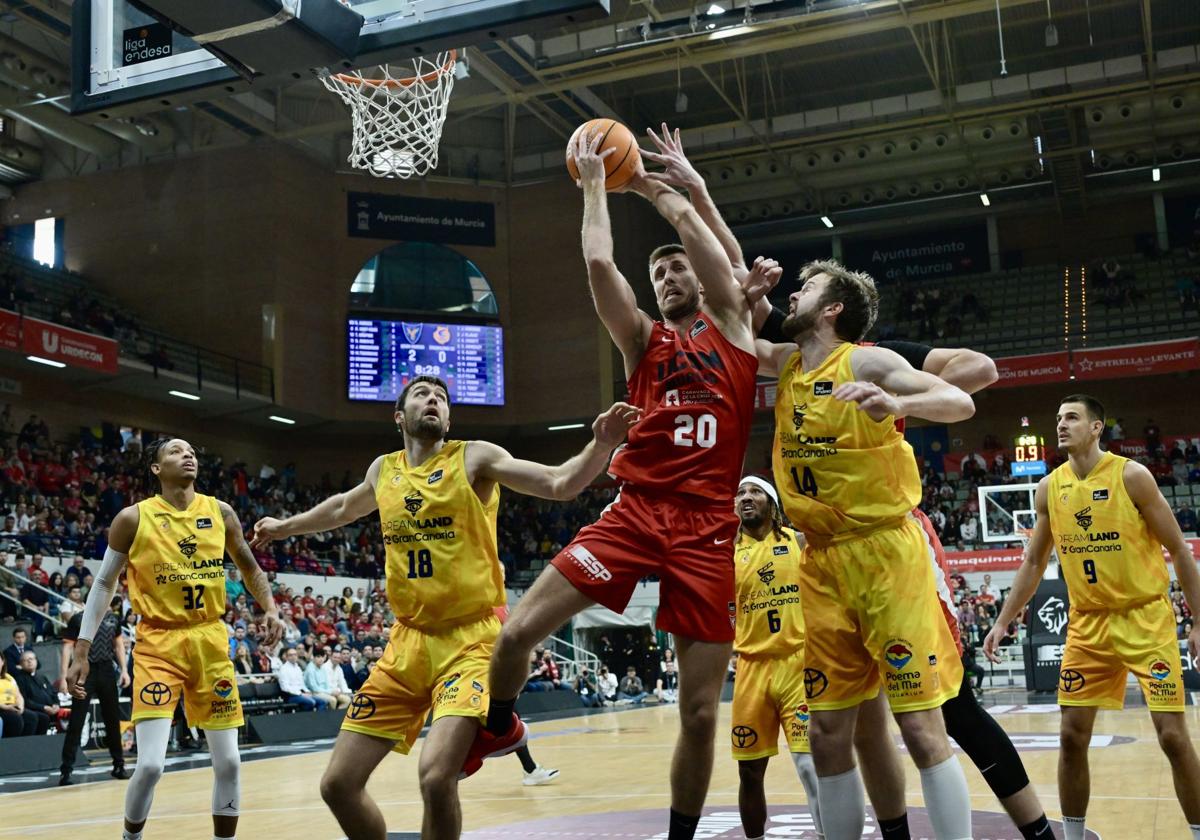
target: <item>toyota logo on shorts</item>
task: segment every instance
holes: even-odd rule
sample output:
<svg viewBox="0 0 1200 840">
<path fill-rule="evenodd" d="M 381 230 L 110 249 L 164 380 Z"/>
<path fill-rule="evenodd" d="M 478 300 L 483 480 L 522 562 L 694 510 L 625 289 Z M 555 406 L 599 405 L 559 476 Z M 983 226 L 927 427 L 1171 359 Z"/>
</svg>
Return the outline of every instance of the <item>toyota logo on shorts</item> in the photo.
<svg viewBox="0 0 1200 840">
<path fill-rule="evenodd" d="M 741 725 L 732 726 L 731 734 L 734 747 L 744 749 L 753 745 L 758 741 L 758 736 L 755 730 L 749 726 Z"/>
<path fill-rule="evenodd" d="M 172 698 L 172 693 L 170 687 L 161 682 L 151 682 L 140 689 L 139 696 L 141 701 L 149 705 L 160 706 L 168 704 Z"/>
<path fill-rule="evenodd" d="M 375 714 L 376 710 L 376 705 L 373 699 L 361 694 L 356 694 L 353 699 L 349 708 L 348 717 L 352 720 L 361 720 L 369 718 Z"/>
<path fill-rule="evenodd" d="M 1079 671 L 1072 669 L 1068 669 L 1060 672 L 1060 677 L 1059 682 L 1061 690 L 1065 693 L 1072 693 L 1082 688 L 1085 683 L 1085 678 Z"/>
<path fill-rule="evenodd" d="M 804 681 L 806 698 L 810 700 L 819 697 L 826 689 L 828 685 L 828 679 L 824 673 L 816 669 L 805 668 L 804 675 Z"/>
</svg>

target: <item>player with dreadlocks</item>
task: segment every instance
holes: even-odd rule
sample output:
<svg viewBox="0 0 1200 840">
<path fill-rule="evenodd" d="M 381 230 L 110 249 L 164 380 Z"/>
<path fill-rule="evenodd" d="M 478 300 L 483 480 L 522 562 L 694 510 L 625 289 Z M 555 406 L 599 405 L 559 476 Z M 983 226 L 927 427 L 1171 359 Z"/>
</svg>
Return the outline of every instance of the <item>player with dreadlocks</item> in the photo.
<svg viewBox="0 0 1200 840">
<path fill-rule="evenodd" d="M 739 810 L 746 838 L 763 838 L 767 814 L 764 779 L 769 758 L 777 753 L 777 731 L 782 725 L 795 766 L 806 792 L 819 837 L 823 837 L 817 802 L 817 777 L 809 747 L 808 728 L 809 713 L 805 695 L 804 647 L 805 628 L 799 593 L 804 537 L 783 525 L 779 501 L 774 486 L 756 475 L 742 478 L 733 502 L 740 522 L 734 554 L 736 623 L 734 646 L 738 659 L 732 711 L 731 748 L 739 769 Z"/>
<path fill-rule="evenodd" d="M 221 620 L 226 608 L 224 556 L 227 551 L 242 574 L 249 593 L 266 611 L 264 645 L 276 644 L 283 630 L 267 578 L 248 546 L 234 509 L 224 502 L 195 491 L 198 462 L 195 450 L 186 440 L 161 438 L 145 449 L 149 472 L 160 482 L 159 494 L 123 509 L 113 520 L 102 565 L 89 594 L 66 680 L 73 697 L 84 698 L 91 643 L 125 571 L 133 610 L 140 618 L 134 661 L 132 717 L 138 745 L 137 767 L 125 797 L 123 840 L 141 840 L 156 784 L 162 776 L 175 703 L 182 694 L 189 723 L 205 730 L 215 776 L 212 800 L 214 840 L 233 840 L 239 816 L 240 772 L 237 732 L 243 721 L 234 668 L 228 653 L 228 635 Z"/>
</svg>

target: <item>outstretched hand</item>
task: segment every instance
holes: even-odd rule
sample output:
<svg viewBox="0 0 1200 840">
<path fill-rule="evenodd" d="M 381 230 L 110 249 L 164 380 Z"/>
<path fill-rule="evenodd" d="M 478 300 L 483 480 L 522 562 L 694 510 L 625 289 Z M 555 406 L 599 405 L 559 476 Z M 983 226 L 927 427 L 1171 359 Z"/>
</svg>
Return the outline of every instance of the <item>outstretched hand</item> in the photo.
<svg viewBox="0 0 1200 840">
<path fill-rule="evenodd" d="M 283 531 L 282 520 L 272 517 L 264 517 L 255 524 L 250 541 L 251 547 L 261 549 L 273 541 L 287 536 Z"/>
<path fill-rule="evenodd" d="M 617 447 L 625 438 L 628 432 L 641 417 L 643 410 L 623 402 L 616 402 L 609 409 L 597 417 L 592 426 L 593 434 L 596 441 L 600 445 L 611 449 Z"/>
<path fill-rule="evenodd" d="M 679 128 L 672 132 L 664 121 L 661 125 L 661 136 L 652 129 L 647 129 L 648 135 L 657 148 L 658 152 L 643 149 L 641 153 L 644 159 L 665 167 L 665 171 L 645 174 L 645 179 L 692 191 L 704 188 L 704 181 L 684 153 Z"/>
<path fill-rule="evenodd" d="M 768 295 L 775 287 L 781 278 L 783 269 L 776 260 L 758 256 L 749 270 L 739 281 L 749 304 L 752 308 L 757 302 Z"/>
<path fill-rule="evenodd" d="M 569 147 L 579 175 L 576 185 L 582 188 L 585 183 L 596 182 L 603 184 L 606 178 L 605 158 L 614 153 L 615 149 L 611 147 L 601 152 L 597 151 L 604 136 L 603 132 L 597 131 L 588 132 L 580 131 Z"/>
</svg>

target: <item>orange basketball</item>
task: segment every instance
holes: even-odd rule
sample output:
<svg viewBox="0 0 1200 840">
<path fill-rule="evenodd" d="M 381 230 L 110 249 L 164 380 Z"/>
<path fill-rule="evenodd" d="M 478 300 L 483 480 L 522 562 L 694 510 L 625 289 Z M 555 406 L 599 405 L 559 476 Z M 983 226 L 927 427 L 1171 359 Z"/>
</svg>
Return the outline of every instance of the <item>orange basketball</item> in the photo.
<svg viewBox="0 0 1200 840">
<path fill-rule="evenodd" d="M 610 191 L 623 187 L 635 174 L 640 156 L 640 151 L 633 133 L 624 125 L 611 119 L 599 118 L 588 121 L 577 128 L 569 141 L 566 156 L 566 165 L 573 180 L 578 180 L 579 174 L 573 156 L 572 149 L 581 132 L 591 133 L 598 132 L 603 135 L 598 148 L 598 153 L 610 148 L 616 150 L 604 159 L 606 173 L 605 188 Z"/>
</svg>

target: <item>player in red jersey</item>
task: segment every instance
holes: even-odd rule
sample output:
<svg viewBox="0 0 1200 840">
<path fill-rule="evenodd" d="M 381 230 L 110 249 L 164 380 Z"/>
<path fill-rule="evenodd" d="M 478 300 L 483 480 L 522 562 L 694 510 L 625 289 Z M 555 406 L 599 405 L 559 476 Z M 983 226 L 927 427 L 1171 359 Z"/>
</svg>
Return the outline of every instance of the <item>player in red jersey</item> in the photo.
<svg viewBox="0 0 1200 840">
<path fill-rule="evenodd" d="M 750 307 L 723 248 L 687 200 L 653 176 L 640 172 L 627 188 L 648 199 L 675 228 L 683 244 L 658 247 L 649 258 L 650 278 L 662 320 L 657 322 L 638 308 L 634 292 L 615 264 L 604 182 L 603 156 L 596 153 L 599 137 L 582 135 L 573 149 L 584 197 L 583 247 L 591 293 L 599 316 L 623 355 L 631 402 L 644 413 L 613 460 L 609 472 L 621 482 L 621 493 L 594 524 L 583 528 L 519 602 L 496 642 L 491 667 L 492 698 L 487 727 L 482 731 L 463 771 L 470 774 L 497 744 L 501 748 L 515 726 L 512 707 L 523 684 L 530 650 L 578 612 L 596 603 L 622 613 L 638 581 L 650 574 L 660 577 L 659 627 L 676 635 L 680 674 L 679 707 L 682 724 L 671 771 L 670 840 L 691 840 L 699 820 L 711 773 L 718 702 L 733 640 L 733 547 L 739 523 L 732 502 L 740 476 L 751 423 L 756 370 Z"/>
</svg>

